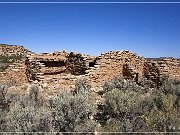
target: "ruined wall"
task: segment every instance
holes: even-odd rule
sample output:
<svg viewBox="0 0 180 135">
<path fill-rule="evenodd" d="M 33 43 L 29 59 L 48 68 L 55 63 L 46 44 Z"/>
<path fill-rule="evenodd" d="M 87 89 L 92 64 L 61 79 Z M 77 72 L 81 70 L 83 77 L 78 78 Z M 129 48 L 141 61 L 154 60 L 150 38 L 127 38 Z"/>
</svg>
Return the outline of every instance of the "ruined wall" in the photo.
<svg viewBox="0 0 180 135">
<path fill-rule="evenodd" d="M 0 72 L 0 79 L 1 77 L 0 82 L 1 84 L 10 85 L 21 85 L 28 82 L 28 80 L 26 74 L 26 66 L 24 61 L 21 61 L 21 62 L 10 64 L 6 70 L 2 72 Z"/>
<path fill-rule="evenodd" d="M 117 76 L 123 75 L 129 79 L 135 79 L 136 76 L 139 77 L 143 75 L 143 71 L 144 59 L 143 57 L 140 57 L 135 54 L 128 51 L 117 51 L 115 52 L 109 52 L 105 53 L 98 57 L 97 58 L 94 67 L 91 69 L 87 71 L 87 75 L 91 83 L 96 86 L 101 86 L 104 82 L 113 78 Z"/>
<path fill-rule="evenodd" d="M 145 70 L 145 77 L 149 78 L 156 81 L 157 80 L 161 79 L 164 76 L 169 76 L 171 78 L 176 79 L 180 79 L 180 63 L 179 59 L 171 58 L 147 58 L 146 60 L 145 67 L 144 72 Z"/>
<path fill-rule="evenodd" d="M 0 82 L 1 84 L 14 85 L 20 85 L 25 83 L 29 81 L 27 81 L 26 73 L 25 56 L 28 51 L 23 47 L 22 46 L 18 46 L 10 45 L 0 44 L 0 69 L 1 67 L 0 74 Z"/>
<path fill-rule="evenodd" d="M 49 53 L 36 54 L 26 50 L 23 46 L 18 46 L 0 45 L 0 56 L 8 56 L 7 58 L 14 56 L 21 56 L 23 57 L 10 63 L 6 63 L 1 59 L 0 63 L 0 67 L 7 66 L 7 69 L 3 71 L 0 71 L 0 76 L 1 78 L 0 83 L 14 82 L 20 85 L 27 82 L 31 82 L 36 80 L 43 85 L 49 87 L 57 88 L 57 89 L 61 87 L 66 88 L 72 88 L 77 80 L 81 78 L 87 78 L 91 85 L 97 87 L 102 86 L 104 82 L 112 79 L 117 76 L 123 76 L 127 79 L 131 79 L 137 82 L 139 81 L 139 78 L 144 77 L 158 84 L 160 79 L 161 80 L 164 75 L 170 76 L 172 78 L 180 79 L 180 59 L 170 58 L 145 58 L 137 55 L 137 54 L 127 51 L 112 51 L 104 53 L 97 57 L 84 54 L 75 53 L 73 52 L 69 53 L 64 51 L 59 52 Z"/>
<path fill-rule="evenodd" d="M 74 87 L 75 81 L 83 77 L 85 73 L 87 63 L 88 62 L 83 59 L 90 59 L 85 55 L 74 53 L 68 53 L 64 51 L 60 52 L 58 52 L 43 54 L 28 54 L 27 57 L 26 61 L 27 69 L 27 74 L 30 82 L 36 80 L 40 82 L 44 87 L 46 87 L 50 88 L 55 91 L 56 87 L 58 90 L 60 87 L 63 88 L 70 88 Z"/>
<path fill-rule="evenodd" d="M 27 74 L 29 81 L 35 81 L 33 80 L 43 81 L 44 77 L 44 75 L 48 74 L 51 75 L 62 73 L 64 72 L 65 68 L 65 66 L 61 63 L 65 63 L 65 61 L 67 53 L 63 51 L 63 52 L 50 53 L 46 53 L 40 54 L 39 55 L 30 53 L 26 56 Z"/>
<path fill-rule="evenodd" d="M 140 78 L 145 77 L 151 80 L 156 83 L 165 75 L 169 75 L 170 77 L 179 78 L 180 69 L 179 64 L 180 66 L 180 60 L 172 58 L 168 59 L 156 58 L 158 59 L 143 59 L 145 58 L 137 55 L 137 54 L 127 51 L 113 51 L 101 54 L 101 56 L 95 57 L 83 54 L 72 53 L 68 53 L 64 51 L 62 52 L 58 52 L 47 54 L 42 54 L 38 55 L 36 54 L 32 54 L 27 57 L 27 71 L 28 77 L 30 81 L 37 80 L 43 83 L 51 84 L 55 84 L 63 86 L 73 87 L 76 80 L 81 78 L 86 77 L 92 86 L 98 87 L 102 86 L 104 82 L 112 79 L 117 76 L 123 76 L 127 79 L 131 79 L 138 82 Z"/>
<path fill-rule="evenodd" d="M 23 46 L 9 45 L 4 44 L 0 44 L 0 57 L 1 55 L 5 56 L 9 56 L 16 55 L 17 57 L 17 55 L 21 56 L 25 56 L 25 55 L 27 51 Z"/>
</svg>

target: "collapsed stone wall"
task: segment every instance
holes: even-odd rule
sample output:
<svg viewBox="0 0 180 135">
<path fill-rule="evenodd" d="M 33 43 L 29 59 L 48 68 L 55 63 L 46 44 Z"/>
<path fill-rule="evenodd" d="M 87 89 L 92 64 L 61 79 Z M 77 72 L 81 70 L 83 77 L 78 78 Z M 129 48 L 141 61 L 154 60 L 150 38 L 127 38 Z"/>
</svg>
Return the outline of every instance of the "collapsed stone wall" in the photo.
<svg viewBox="0 0 180 135">
<path fill-rule="evenodd" d="M 85 74 L 85 72 L 87 68 L 85 61 L 81 54 L 75 54 L 71 52 L 66 58 L 67 58 L 65 62 L 66 70 L 68 73 L 75 75 L 81 75 Z"/>
<path fill-rule="evenodd" d="M 105 81 L 110 80 L 115 77 L 118 76 L 123 75 L 125 78 L 130 79 L 134 79 L 134 80 L 143 75 L 144 58 L 137 55 L 128 51 L 117 51 L 113 52 L 109 52 L 102 54 L 100 55 L 102 56 L 97 57 L 95 64 L 93 68 L 87 71 L 87 75 L 89 79 L 92 84 L 98 86 L 98 85 L 101 86 Z"/>
<path fill-rule="evenodd" d="M 89 64 L 86 62 L 90 60 L 90 59 L 87 55 L 79 54 L 73 52 L 69 53 L 63 51 L 61 52 L 48 53 L 38 54 L 28 54 L 27 57 L 26 61 L 27 69 L 27 75 L 30 82 L 33 81 L 37 80 L 38 81 L 45 86 L 53 86 L 53 88 L 61 86 L 61 88 L 67 88 L 74 87 L 75 81 L 82 77 L 85 73 L 84 73 L 87 67 L 85 66 Z"/>
<path fill-rule="evenodd" d="M 180 59 L 170 58 L 145 58 L 137 55 L 137 54 L 127 51 L 112 51 L 104 53 L 96 57 L 83 54 L 74 53 L 74 52 L 69 53 L 64 51 L 59 52 L 49 53 L 36 54 L 26 50 L 21 46 L 16 46 L 0 45 L 0 56 L 23 56 L 21 59 L 7 65 L 8 66 L 6 70 L 2 72 L 0 70 L 1 83 L 10 82 L 14 80 L 18 84 L 22 84 L 27 82 L 31 82 L 36 80 L 42 84 L 48 86 L 57 87 L 73 87 L 77 79 L 84 78 L 85 76 L 92 85 L 93 86 L 98 87 L 102 86 L 104 82 L 110 80 L 115 77 L 120 75 L 127 79 L 132 79 L 137 82 L 138 82 L 140 78 L 144 77 L 156 83 L 160 82 L 164 75 L 170 76 L 172 78 L 180 79 Z M 5 63 L 0 63 L 1 64 L 7 64 Z"/>
<path fill-rule="evenodd" d="M 44 75 L 48 74 L 51 75 L 61 73 L 65 70 L 63 65 L 61 66 L 60 66 L 62 62 L 63 64 L 67 54 L 66 52 L 59 52 L 57 53 L 44 53 L 39 55 L 35 54 L 29 53 L 26 58 L 27 71 L 27 75 L 29 79 L 29 81 L 33 81 L 35 80 L 42 81 L 44 79 Z"/>
<path fill-rule="evenodd" d="M 0 69 L 1 67 L 0 76 L 0 82 L 1 84 L 12 85 L 21 85 L 29 81 L 27 81 L 26 73 L 25 56 L 28 51 L 28 50 L 21 46 L 9 45 L 4 44 L 0 44 Z"/>
<path fill-rule="evenodd" d="M 149 79 L 154 80 L 156 83 L 159 79 L 160 80 L 165 76 L 169 76 L 171 78 L 176 79 L 180 79 L 180 63 L 179 59 L 171 58 L 147 58 L 145 63 L 145 67 L 144 72 L 145 70 L 144 76 Z"/>
<path fill-rule="evenodd" d="M 60 85 L 62 84 L 72 86 L 78 78 L 86 77 L 91 84 L 98 87 L 102 86 L 104 82 L 110 80 L 115 77 L 120 75 L 127 79 L 131 79 L 138 82 L 140 78 L 144 77 L 156 83 L 160 83 L 159 82 L 165 74 L 166 75 L 179 79 L 180 63 L 180 59 L 170 58 L 164 58 L 150 59 L 139 56 L 137 54 L 127 51 L 113 51 L 101 54 L 101 56 L 95 57 L 87 55 L 82 54 L 70 53 L 64 52 L 58 52 L 47 54 L 39 54 L 41 55 L 34 54 L 27 57 L 27 70 L 28 78 L 33 81 L 33 80 L 37 80 L 42 82 L 51 83 L 55 82 Z"/>
<path fill-rule="evenodd" d="M 10 45 L 4 44 L 0 44 L 0 56 L 14 56 L 12 55 L 19 56 L 25 56 L 28 50 L 23 47 L 24 46 Z"/>
<path fill-rule="evenodd" d="M 0 78 L 1 78 L 0 82 L 1 84 L 10 85 L 10 86 L 13 85 L 21 85 L 28 82 L 28 80 L 26 74 L 26 66 L 24 61 L 21 61 L 21 62 L 10 64 L 6 70 L 2 72 L 0 72 Z"/>
</svg>

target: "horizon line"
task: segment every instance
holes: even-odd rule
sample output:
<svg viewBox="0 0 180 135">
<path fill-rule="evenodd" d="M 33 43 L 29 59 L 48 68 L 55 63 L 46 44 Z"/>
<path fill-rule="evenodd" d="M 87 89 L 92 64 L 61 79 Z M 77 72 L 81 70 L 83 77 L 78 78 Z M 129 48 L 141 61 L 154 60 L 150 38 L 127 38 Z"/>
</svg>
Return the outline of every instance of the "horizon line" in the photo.
<svg viewBox="0 0 180 135">
<path fill-rule="evenodd" d="M 22 2 L 18 1 L 20 2 L 0 2 L 0 4 L 180 4 L 180 2 L 99 2 L 101 1 L 97 2 L 89 2 L 91 1 L 87 2 L 31 2 L 33 1 Z"/>
</svg>

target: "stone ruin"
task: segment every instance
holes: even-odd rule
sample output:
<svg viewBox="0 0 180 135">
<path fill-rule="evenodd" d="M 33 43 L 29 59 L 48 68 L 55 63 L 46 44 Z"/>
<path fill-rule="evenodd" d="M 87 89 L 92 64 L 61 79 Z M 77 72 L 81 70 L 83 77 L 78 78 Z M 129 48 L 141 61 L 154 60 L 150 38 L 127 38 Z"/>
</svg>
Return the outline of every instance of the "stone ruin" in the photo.
<svg viewBox="0 0 180 135">
<path fill-rule="evenodd" d="M 95 66 L 91 64 L 93 64 L 96 58 L 88 55 L 75 53 L 74 52 L 68 53 L 64 51 L 60 52 L 49 53 L 35 54 L 30 54 L 32 53 L 27 54 L 26 64 L 27 68 L 26 72 L 29 83 L 36 80 L 45 86 L 50 85 L 55 87 L 59 87 L 60 86 L 64 88 L 70 88 L 74 86 L 75 82 L 79 79 L 86 77 L 86 73 L 90 66 Z"/>
<path fill-rule="evenodd" d="M 20 54 L 24 56 L 20 61 L 12 63 L 4 72 L 0 72 L 1 83 L 8 81 L 13 78 L 17 84 L 20 84 L 37 81 L 44 87 L 48 87 L 49 89 L 68 88 L 70 89 L 74 87 L 75 82 L 79 79 L 86 78 L 92 86 L 96 87 L 100 87 L 107 81 L 117 76 L 122 76 L 127 79 L 131 79 L 138 82 L 140 78 L 146 78 L 156 83 L 164 76 L 166 75 L 176 79 L 180 79 L 180 59 L 170 58 L 145 58 L 126 50 L 122 51 L 112 51 L 103 53 L 99 56 L 91 56 L 72 52 L 70 53 L 63 51 L 59 52 L 49 53 L 36 54 L 26 50 L 22 47 L 15 46 L 7 46 L 6 44 L 7 48 L 12 48 L 7 50 L 2 47 L 6 46 L 0 46 L 0 55 L 9 54 Z"/>
<path fill-rule="evenodd" d="M 26 49 L 22 46 L 12 45 L 0 44 L 0 68 L 2 68 L 7 67 L 2 71 L 0 73 L 0 78 L 1 78 L 0 82 L 1 84 L 12 85 L 17 84 L 21 85 L 27 82 L 26 72 L 25 57 L 28 51 L 27 49 Z M 12 61 L 13 60 L 15 61 Z"/>
</svg>

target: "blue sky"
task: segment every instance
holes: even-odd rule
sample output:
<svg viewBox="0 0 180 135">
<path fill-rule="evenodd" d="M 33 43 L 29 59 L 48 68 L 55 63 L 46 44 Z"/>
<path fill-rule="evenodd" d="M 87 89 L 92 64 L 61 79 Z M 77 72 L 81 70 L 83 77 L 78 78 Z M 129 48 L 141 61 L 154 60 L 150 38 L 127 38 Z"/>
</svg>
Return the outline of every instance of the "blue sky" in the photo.
<svg viewBox="0 0 180 135">
<path fill-rule="evenodd" d="M 167 57 L 171 56 L 180 58 L 180 3 L 178 4 L 0 4 L 0 43 L 22 45 L 28 49 L 37 52 L 51 52 L 59 50 L 75 51 L 92 55 L 100 55 L 101 52 L 105 52 L 113 50 L 129 50 L 145 57 Z M 41 1 L 48 1 L 46 0 L 38 0 Z"/>
</svg>

